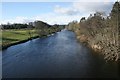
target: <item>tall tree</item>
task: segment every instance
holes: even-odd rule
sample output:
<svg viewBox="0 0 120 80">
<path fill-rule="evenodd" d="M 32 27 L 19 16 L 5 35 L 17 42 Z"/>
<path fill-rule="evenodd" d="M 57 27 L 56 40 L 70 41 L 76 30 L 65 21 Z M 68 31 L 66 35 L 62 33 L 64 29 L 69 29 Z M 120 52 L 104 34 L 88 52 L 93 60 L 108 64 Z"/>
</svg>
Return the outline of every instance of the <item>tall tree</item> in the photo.
<svg viewBox="0 0 120 80">
<path fill-rule="evenodd" d="M 120 50 L 119 52 L 120 48 L 120 41 L 119 43 L 120 37 L 120 2 L 116 1 L 118 2 L 114 2 L 116 3 L 114 4 L 110 14 L 111 19 L 110 23 L 112 24 L 110 24 L 112 28 L 113 26 L 114 34 L 114 38 L 112 39 L 115 39 L 115 43 L 117 48 L 116 49 L 116 55 L 119 56 L 120 56 Z"/>
</svg>

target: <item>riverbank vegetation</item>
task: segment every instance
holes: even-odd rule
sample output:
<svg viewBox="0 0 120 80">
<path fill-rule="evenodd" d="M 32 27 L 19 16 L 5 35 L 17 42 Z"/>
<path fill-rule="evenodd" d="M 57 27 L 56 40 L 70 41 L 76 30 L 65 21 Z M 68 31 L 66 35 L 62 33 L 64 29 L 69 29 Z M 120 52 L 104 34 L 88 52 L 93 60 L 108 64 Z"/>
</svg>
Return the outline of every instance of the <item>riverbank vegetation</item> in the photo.
<svg viewBox="0 0 120 80">
<path fill-rule="evenodd" d="M 36 31 L 39 35 L 39 37 L 44 36 L 50 35 L 51 34 L 55 34 L 53 33 L 58 32 L 62 30 L 63 28 L 64 30 L 65 25 L 60 25 L 54 24 L 56 25 L 50 25 L 44 22 L 40 21 L 35 21 L 35 23 L 34 23 Z"/>
<path fill-rule="evenodd" d="M 10 23 L 1 26 L 0 41 L 1 48 L 0 49 L 5 49 L 10 46 L 21 43 L 25 42 L 34 38 L 40 37 L 44 37 L 48 35 L 52 34 L 56 32 L 61 31 L 61 29 L 64 29 L 64 25 L 56 25 L 58 24 L 54 25 L 50 25 L 44 22 L 40 21 L 34 21 L 36 22 L 31 22 L 28 24 L 15 24 L 17 23 L 13 24 L 8 24 Z"/>
<path fill-rule="evenodd" d="M 104 55 L 104 59 L 108 61 L 118 61 L 120 58 L 120 45 L 119 47 L 120 41 L 119 42 L 120 34 L 120 2 L 115 2 L 115 4 L 114 4 L 110 14 L 108 15 L 110 16 L 104 16 L 104 12 L 97 12 L 94 14 L 90 14 L 90 15 L 87 19 L 84 17 L 81 18 L 80 22 L 72 21 L 74 22 L 69 23 L 67 28 L 70 30 L 74 31 L 76 34 L 78 41 L 85 43 L 97 53 L 99 53 L 103 55 Z"/>
<path fill-rule="evenodd" d="M 1 34 L 3 35 L 1 37 L 3 38 L 0 38 L 2 43 L 0 43 L 2 46 L 2 48 L 5 48 L 11 45 L 22 42 L 29 40 L 30 38 L 34 38 L 38 36 L 38 35 L 35 30 L 34 28 L 33 30 L 21 29 L 17 30 L 19 29 L 6 29 L 8 30 L 4 29 L 6 30 L 2 30 L 2 33 L 0 33 Z M 31 32 L 31 36 L 30 37 L 29 32 Z"/>
</svg>

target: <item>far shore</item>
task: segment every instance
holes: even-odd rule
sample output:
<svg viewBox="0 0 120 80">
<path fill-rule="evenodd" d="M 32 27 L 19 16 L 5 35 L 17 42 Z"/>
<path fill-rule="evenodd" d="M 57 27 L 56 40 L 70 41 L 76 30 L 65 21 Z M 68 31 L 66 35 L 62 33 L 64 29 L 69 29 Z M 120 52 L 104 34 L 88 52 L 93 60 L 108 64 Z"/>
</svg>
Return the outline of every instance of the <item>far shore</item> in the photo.
<svg viewBox="0 0 120 80">
<path fill-rule="evenodd" d="M 47 35 L 39 36 L 38 35 L 33 37 L 22 40 L 12 43 L 8 44 L 4 46 L 1 46 L 0 50 L 4 50 L 10 47 L 11 46 L 12 46 L 26 42 L 30 40 L 36 39 L 37 38 L 48 37 L 56 33 L 57 32 Z M 58 30 L 58 32 L 59 32 L 59 31 Z"/>
</svg>

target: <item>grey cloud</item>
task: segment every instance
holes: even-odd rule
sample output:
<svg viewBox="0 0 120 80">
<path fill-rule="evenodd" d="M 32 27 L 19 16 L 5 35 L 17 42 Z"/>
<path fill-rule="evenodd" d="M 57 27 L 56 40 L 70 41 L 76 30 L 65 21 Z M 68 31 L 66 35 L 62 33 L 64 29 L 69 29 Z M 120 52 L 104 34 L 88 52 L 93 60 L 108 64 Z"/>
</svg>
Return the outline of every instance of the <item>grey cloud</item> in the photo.
<svg viewBox="0 0 120 80">
<path fill-rule="evenodd" d="M 56 13 L 70 15 L 83 14 L 88 13 L 92 13 L 98 11 L 105 12 L 106 14 L 110 13 L 110 12 L 112 8 L 113 2 L 73 2 L 73 4 L 72 5 L 68 7 L 64 7 L 57 5 L 54 10 Z"/>
<path fill-rule="evenodd" d="M 88 13 L 93 12 L 100 11 L 104 12 L 108 14 L 111 10 L 112 8 L 113 2 L 80 2 L 78 3 L 73 3 L 73 7 L 77 9 L 77 10 L 82 12 L 83 13 Z"/>
</svg>

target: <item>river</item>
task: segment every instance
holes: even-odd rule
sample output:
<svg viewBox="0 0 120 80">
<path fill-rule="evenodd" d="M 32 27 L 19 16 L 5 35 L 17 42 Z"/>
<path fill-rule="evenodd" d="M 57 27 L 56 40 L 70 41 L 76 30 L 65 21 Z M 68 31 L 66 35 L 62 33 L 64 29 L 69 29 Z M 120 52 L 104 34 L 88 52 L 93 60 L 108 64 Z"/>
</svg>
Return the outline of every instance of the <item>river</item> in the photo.
<svg viewBox="0 0 120 80">
<path fill-rule="evenodd" d="M 66 30 L 62 30 L 61 32 L 57 32 L 57 33 L 46 38 L 39 38 L 20 44 L 12 46 L 8 48 L 2 52 L 2 74 L 3 78 L 102 78 L 116 78 L 119 76 L 118 64 L 114 62 L 115 63 L 106 63 L 102 58 L 95 54 L 90 51 L 90 50 L 80 43 L 77 42 L 75 35 L 73 32 Z"/>
</svg>

